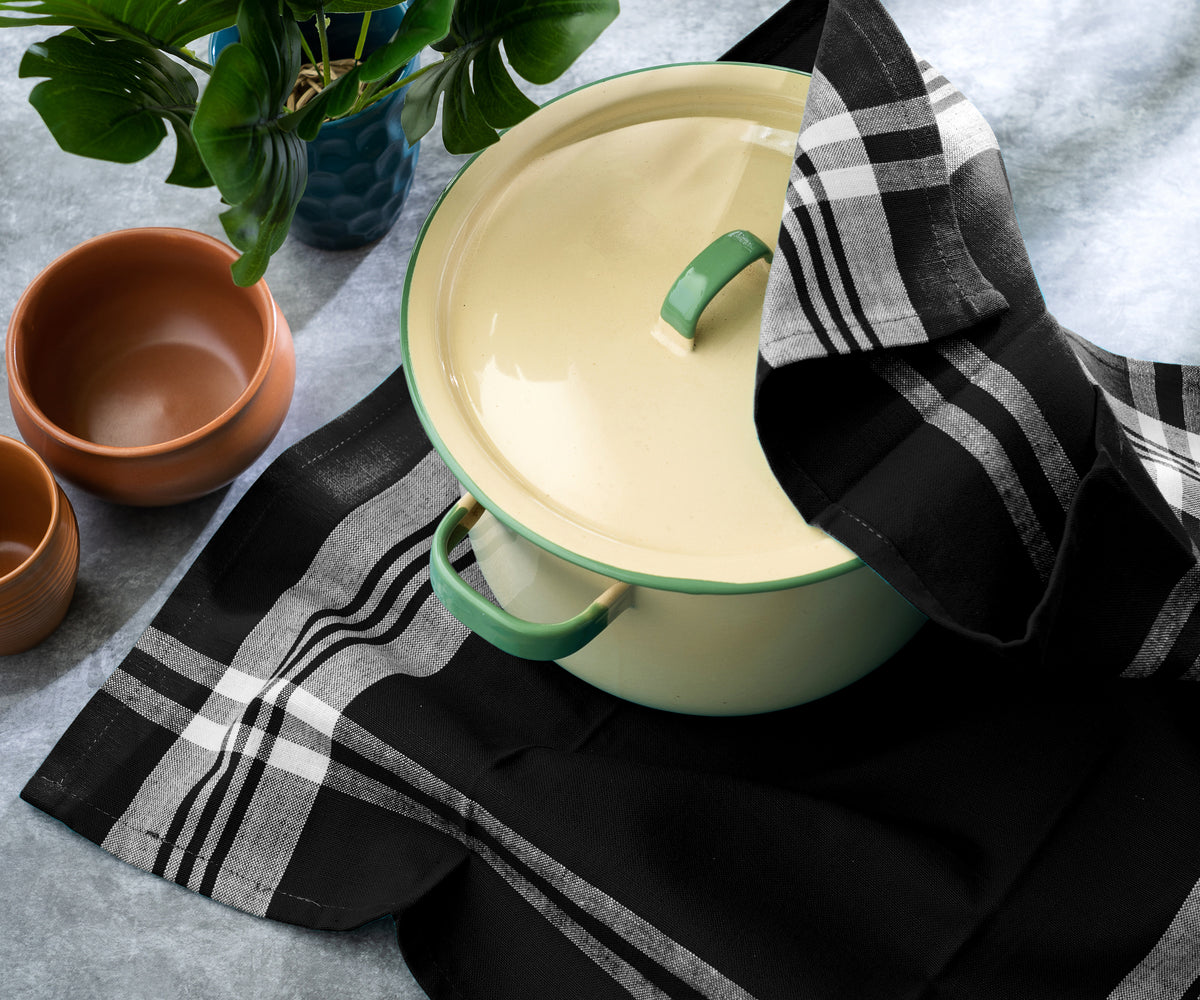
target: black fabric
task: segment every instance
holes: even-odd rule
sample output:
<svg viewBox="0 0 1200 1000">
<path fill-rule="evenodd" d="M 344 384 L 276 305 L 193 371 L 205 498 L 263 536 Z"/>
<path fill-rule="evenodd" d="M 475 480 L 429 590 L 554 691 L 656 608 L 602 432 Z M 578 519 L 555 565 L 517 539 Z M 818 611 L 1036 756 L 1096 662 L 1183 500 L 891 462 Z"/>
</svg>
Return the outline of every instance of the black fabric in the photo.
<svg viewBox="0 0 1200 1000">
<path fill-rule="evenodd" d="M 823 0 L 790 0 L 757 28 L 727 51 L 721 58 L 728 61 L 760 63 L 783 66 L 810 73 L 814 65 L 822 34 L 828 4 Z"/>
<path fill-rule="evenodd" d="M 1025 645 L 1049 669 L 1069 669 L 1069 657 L 1084 644 L 1092 653 L 1089 672 L 1117 675 L 1160 638 L 1163 613 L 1176 618 L 1195 608 L 1193 488 L 1181 489 L 1174 510 L 1162 487 L 1163 476 L 1194 476 L 1184 383 L 1195 378 L 1177 366 L 1104 362 L 1102 352 L 1061 328 L 1048 314 L 1016 227 L 1011 195 L 993 135 L 942 75 L 912 55 L 882 8 L 871 2 L 833 3 L 822 44 L 838 52 L 817 70 L 801 132 L 784 230 L 805 234 L 771 271 L 777 293 L 768 295 L 757 407 L 759 437 L 773 469 L 805 517 L 838 537 L 940 624 L 1013 651 Z M 876 241 L 880 249 L 854 268 L 838 262 L 846 301 L 884 286 L 871 316 L 848 317 L 831 284 L 830 252 L 851 237 Z M 1179 675 L 1196 657 L 1182 637 L 1176 647 L 1154 652 L 1155 670 Z M 1124 607 L 1093 645 L 1077 631 L 1101 607 Z M 1163 582 L 1153 598 L 1142 575 L 1115 569 L 1127 565 L 1155 567 Z M 825 184 L 849 171 L 859 172 L 849 190 L 839 194 Z M 924 184 L 913 190 L 916 162 Z"/>
<path fill-rule="evenodd" d="M 811 704 L 750 718 L 697 718 L 619 702 L 555 666 L 500 654 L 450 618 L 428 587 L 430 535 L 459 488 L 424 437 L 398 372 L 358 406 L 282 456 L 240 502 L 142 637 L 31 779 L 22 796 L 129 863 L 245 911 L 310 927 L 344 929 L 391 913 L 408 964 L 432 998 L 1011 998 L 1186 998 L 1200 981 L 1199 742 L 1197 737 L 1200 577 L 1192 547 L 1197 516 L 1195 371 L 1115 357 L 1062 330 L 1044 310 L 1020 243 L 994 138 L 931 66 L 915 61 L 876 2 L 831 3 L 797 156 L 799 173 L 765 310 L 758 418 L 763 445 L 797 506 L 845 539 L 933 618 L 897 656 L 854 685 Z M 804 60 L 825 6 L 790 3 L 730 57 Z M 882 190 L 920 175 L 934 194 L 908 228 Z M 919 103 L 920 160 L 879 160 L 906 113 Z M 824 230 L 836 215 L 879 252 L 835 254 Z M 881 65 L 863 55 L 864 38 L 903 68 L 904 96 L 892 101 Z M 480 582 L 466 544 L 453 554 L 461 573 Z"/>
</svg>

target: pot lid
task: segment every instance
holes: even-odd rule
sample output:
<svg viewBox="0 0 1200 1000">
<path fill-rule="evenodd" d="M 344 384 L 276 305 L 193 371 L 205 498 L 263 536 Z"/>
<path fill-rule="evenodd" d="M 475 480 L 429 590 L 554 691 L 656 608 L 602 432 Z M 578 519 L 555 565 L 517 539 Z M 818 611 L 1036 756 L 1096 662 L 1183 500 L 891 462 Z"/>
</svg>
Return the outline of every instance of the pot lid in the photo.
<svg viewBox="0 0 1200 1000">
<path fill-rule="evenodd" d="M 543 547 L 613 578 L 678 590 L 720 592 L 788 586 L 861 566 L 845 547 L 803 520 L 778 484 L 757 441 L 753 411 L 759 328 L 771 250 L 775 246 L 809 77 L 770 67 L 719 63 L 662 67 L 591 84 L 543 107 L 467 164 L 431 212 L 408 265 L 402 320 L 405 372 L 421 419 L 442 456 L 469 492 L 502 521 Z"/>
</svg>

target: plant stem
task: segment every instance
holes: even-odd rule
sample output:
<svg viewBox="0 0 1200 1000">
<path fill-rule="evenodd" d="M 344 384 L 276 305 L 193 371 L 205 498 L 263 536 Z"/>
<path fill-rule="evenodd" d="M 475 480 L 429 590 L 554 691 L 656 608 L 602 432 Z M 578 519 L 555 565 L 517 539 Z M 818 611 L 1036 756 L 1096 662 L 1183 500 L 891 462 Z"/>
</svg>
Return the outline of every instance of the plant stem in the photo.
<svg viewBox="0 0 1200 1000">
<path fill-rule="evenodd" d="M 354 54 L 354 58 L 356 62 L 361 61 L 371 19 L 371 11 L 368 11 L 363 14 L 361 27 Z"/>
<path fill-rule="evenodd" d="M 302 33 L 300 36 L 300 43 L 309 63 L 314 66 L 318 65 L 318 61 L 311 49 L 306 39 Z"/>
<path fill-rule="evenodd" d="M 331 74 L 327 34 L 326 17 L 323 6 L 318 6 L 316 13 L 316 23 L 321 52 L 321 62 L 323 81 L 323 86 L 328 87 L 331 81 Z"/>
<path fill-rule="evenodd" d="M 390 85 L 374 93 L 366 92 L 360 96 L 346 116 L 360 112 L 372 104 L 407 85 L 428 71 L 442 64 L 439 62 L 435 62 L 425 66 L 421 67 L 409 75 L 401 78 Z"/>
<path fill-rule="evenodd" d="M 180 46 L 163 50 L 171 55 L 205 73 L 211 75 L 213 67 L 209 64 L 193 56 L 185 47 Z"/>
</svg>

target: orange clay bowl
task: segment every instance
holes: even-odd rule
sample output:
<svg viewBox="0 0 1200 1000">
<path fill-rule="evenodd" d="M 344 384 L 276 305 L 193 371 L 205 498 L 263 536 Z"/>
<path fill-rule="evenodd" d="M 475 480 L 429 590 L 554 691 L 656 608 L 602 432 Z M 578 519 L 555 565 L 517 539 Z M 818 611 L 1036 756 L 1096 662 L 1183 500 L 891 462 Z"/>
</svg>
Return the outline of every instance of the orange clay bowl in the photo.
<svg viewBox="0 0 1200 1000">
<path fill-rule="evenodd" d="M 229 269 L 237 254 L 232 248 L 205 234 L 180 229 L 148 228 L 121 230 L 91 239 L 53 261 L 25 290 L 11 315 L 6 342 L 9 400 L 21 435 L 59 476 L 108 501 L 147 506 L 177 503 L 209 493 L 233 480 L 262 453 L 278 431 L 290 406 L 296 368 L 291 333 L 264 281 L 245 289 L 234 285 Z"/>
<path fill-rule="evenodd" d="M 40 642 L 60 623 L 69 606 L 76 584 L 79 560 L 79 542 L 76 518 L 70 503 L 45 464 L 26 444 L 0 435 L 0 569 L 0 656 L 25 651 Z"/>
</svg>

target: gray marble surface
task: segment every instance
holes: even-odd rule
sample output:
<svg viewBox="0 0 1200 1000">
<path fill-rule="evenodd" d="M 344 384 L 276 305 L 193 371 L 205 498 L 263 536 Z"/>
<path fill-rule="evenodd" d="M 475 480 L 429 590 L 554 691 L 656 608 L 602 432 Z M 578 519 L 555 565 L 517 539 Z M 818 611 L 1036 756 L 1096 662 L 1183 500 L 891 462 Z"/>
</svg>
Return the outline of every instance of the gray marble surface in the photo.
<svg viewBox="0 0 1200 1000">
<path fill-rule="evenodd" d="M 318 933 L 248 917 L 126 866 L 18 799 L 19 790 L 87 699 L 124 655 L 211 533 L 272 456 L 357 402 L 400 362 L 397 321 L 405 264 L 419 224 L 462 162 L 430 141 L 422 149 L 418 180 L 400 222 L 381 242 L 360 250 L 326 254 L 289 240 L 266 277 L 293 330 L 298 364 L 295 402 L 280 435 L 262 460 L 229 488 L 194 503 L 154 511 L 115 507 L 68 487 L 80 521 L 82 560 L 78 594 L 63 625 L 35 651 L 0 659 L 0 995 L 17 998 L 420 997 L 385 920 L 348 933 Z M 1200 312 L 1195 289 L 1200 270 L 1200 123 L 1200 2 L 1163 0 L 1135 9 L 1112 0 L 884 0 L 909 41 L 974 101 L 997 132 L 1030 254 L 1051 310 L 1064 324 L 1114 352 L 1200 364 Z M 15 76 L 20 54 L 45 29 L 4 29 L 0 34 L 0 313 L 4 323 L 23 287 L 54 257 L 98 232 L 140 225 L 181 226 L 221 235 L 215 193 L 165 186 L 171 151 L 126 168 L 79 159 L 59 152 L 25 99 L 32 84 Z M 536 92 L 542 98 L 614 73 L 658 64 L 714 58 L 776 10 L 782 0 L 703 5 L 679 0 L 624 0 L 621 17 L 565 78 Z M 6 406 L 0 413 L 0 434 L 17 435 Z"/>
</svg>

